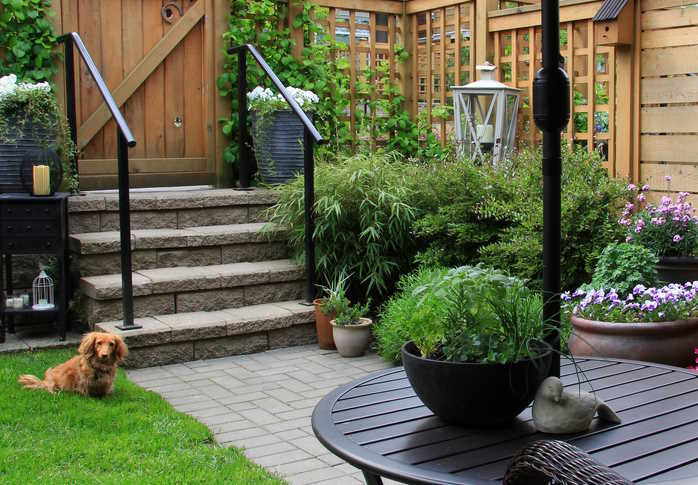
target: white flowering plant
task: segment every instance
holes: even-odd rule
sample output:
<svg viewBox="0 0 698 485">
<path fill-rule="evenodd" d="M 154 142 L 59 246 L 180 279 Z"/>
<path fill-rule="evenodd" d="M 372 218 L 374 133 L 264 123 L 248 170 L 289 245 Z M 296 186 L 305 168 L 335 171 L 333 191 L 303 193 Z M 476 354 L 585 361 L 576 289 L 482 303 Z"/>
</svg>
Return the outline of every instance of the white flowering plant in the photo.
<svg viewBox="0 0 698 485">
<path fill-rule="evenodd" d="M 288 103 L 280 93 L 276 94 L 270 89 L 257 86 L 252 91 L 247 93 L 248 105 L 249 110 L 262 114 L 279 110 L 285 110 L 289 109 Z M 305 111 L 312 111 L 315 104 L 319 102 L 318 96 L 314 92 L 291 87 L 286 88 L 293 99 L 298 103 L 299 107 Z"/>
<path fill-rule="evenodd" d="M 15 73 L 0 77 L 0 144 L 14 144 L 20 136 L 30 134 L 38 145 L 55 150 L 58 155 L 64 163 L 64 171 L 67 175 L 71 192 L 76 192 L 78 188 L 77 174 L 72 163 L 76 152 L 75 146 L 71 139 L 68 125 L 65 117 L 57 103 L 55 96 L 48 82 L 32 83 L 20 83 Z"/>
</svg>

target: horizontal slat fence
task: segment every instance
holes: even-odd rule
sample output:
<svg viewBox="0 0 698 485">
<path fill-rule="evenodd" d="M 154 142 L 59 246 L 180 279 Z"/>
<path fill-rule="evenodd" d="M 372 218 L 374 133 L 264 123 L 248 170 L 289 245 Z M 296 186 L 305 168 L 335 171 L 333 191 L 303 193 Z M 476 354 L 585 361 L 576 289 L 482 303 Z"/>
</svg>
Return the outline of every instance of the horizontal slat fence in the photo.
<svg viewBox="0 0 698 485">
<path fill-rule="evenodd" d="M 643 0 L 641 4 L 641 39 L 640 142 L 640 180 L 649 183 L 652 190 L 653 199 L 657 200 L 663 195 L 675 196 L 677 191 L 698 192 L 698 7 L 686 1 L 676 0 Z M 666 180 L 667 175 L 672 181 Z"/>
</svg>

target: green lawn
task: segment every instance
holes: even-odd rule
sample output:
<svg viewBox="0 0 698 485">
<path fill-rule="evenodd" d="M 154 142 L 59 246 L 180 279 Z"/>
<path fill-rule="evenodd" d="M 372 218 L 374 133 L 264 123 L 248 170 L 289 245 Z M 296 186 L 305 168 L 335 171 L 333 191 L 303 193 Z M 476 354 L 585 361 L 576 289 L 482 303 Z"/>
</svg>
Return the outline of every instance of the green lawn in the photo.
<svg viewBox="0 0 698 485">
<path fill-rule="evenodd" d="M 44 370 L 69 358 L 75 352 L 62 350 L 0 355 L 0 484 L 53 483 L 178 484 L 191 483 L 214 484 L 280 484 L 285 483 L 250 462 L 236 449 L 225 449 L 215 444 L 212 434 L 206 427 L 193 419 L 176 411 L 158 395 L 143 390 L 126 379 L 123 372 L 119 371 L 114 394 L 102 399 L 84 397 L 68 393 L 49 394 L 44 392 L 25 390 L 16 382 L 20 374 L 29 373 L 43 377 Z"/>
</svg>

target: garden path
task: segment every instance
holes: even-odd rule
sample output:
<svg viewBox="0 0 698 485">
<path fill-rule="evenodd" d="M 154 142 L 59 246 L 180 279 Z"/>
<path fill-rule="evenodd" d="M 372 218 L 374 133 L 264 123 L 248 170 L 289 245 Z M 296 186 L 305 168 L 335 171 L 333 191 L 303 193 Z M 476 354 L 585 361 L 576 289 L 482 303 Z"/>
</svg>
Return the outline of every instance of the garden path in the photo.
<svg viewBox="0 0 698 485">
<path fill-rule="evenodd" d="M 325 395 L 340 385 L 390 365 L 374 354 L 351 359 L 343 358 L 334 351 L 321 350 L 315 345 L 279 349 L 260 353 L 131 370 L 127 372 L 130 379 L 146 389 L 159 393 L 178 410 L 188 414 L 210 427 L 220 445 L 242 447 L 247 457 L 271 471 L 279 474 L 291 484 L 331 484 L 335 485 L 364 483 L 361 472 L 329 452 L 315 437 L 312 431 L 310 417 L 317 402 Z M 397 483 L 385 479 L 384 484 Z"/>
</svg>

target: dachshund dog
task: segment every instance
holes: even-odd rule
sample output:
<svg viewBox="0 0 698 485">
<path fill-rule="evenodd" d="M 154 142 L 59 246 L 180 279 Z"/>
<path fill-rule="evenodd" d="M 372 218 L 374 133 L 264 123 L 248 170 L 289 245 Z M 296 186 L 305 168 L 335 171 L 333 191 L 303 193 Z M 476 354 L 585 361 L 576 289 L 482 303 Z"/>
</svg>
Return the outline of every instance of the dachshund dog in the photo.
<svg viewBox="0 0 698 485">
<path fill-rule="evenodd" d="M 112 392 L 118 364 L 123 362 L 128 353 L 127 347 L 119 336 L 107 333 L 91 332 L 84 336 L 78 349 L 78 355 L 63 363 L 46 371 L 44 381 L 33 375 L 21 375 L 17 381 L 26 388 L 45 390 L 52 393 L 58 390 L 70 391 L 89 396 L 101 397 Z"/>
</svg>

